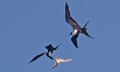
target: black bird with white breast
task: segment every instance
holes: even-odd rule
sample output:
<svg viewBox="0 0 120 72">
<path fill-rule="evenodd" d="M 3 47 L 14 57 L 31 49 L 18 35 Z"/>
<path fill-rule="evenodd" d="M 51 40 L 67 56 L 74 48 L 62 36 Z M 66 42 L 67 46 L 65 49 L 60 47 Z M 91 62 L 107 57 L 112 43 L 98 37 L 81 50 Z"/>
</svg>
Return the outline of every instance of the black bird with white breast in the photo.
<svg viewBox="0 0 120 72">
<path fill-rule="evenodd" d="M 55 47 L 52 46 L 52 44 L 50 44 L 46 46 L 46 49 L 49 51 L 41 53 L 35 56 L 29 63 L 30 63 L 36 60 L 40 57 L 44 55 L 45 55 L 52 60 L 55 58 L 52 57 L 53 51 L 57 50 L 57 48 L 61 45 L 58 45 Z"/>
<path fill-rule="evenodd" d="M 88 20 L 85 25 L 83 27 L 79 27 L 81 26 L 71 17 L 69 8 L 67 3 L 66 1 L 65 8 L 65 16 L 66 22 L 72 26 L 73 30 L 70 34 L 72 35 L 72 36 L 71 40 L 73 44 L 74 44 L 76 48 L 78 48 L 77 39 L 77 38 L 79 35 L 79 33 L 81 33 L 85 35 L 90 38 L 94 38 L 88 34 L 87 29 L 88 28 L 86 28 L 89 22 Z"/>
</svg>

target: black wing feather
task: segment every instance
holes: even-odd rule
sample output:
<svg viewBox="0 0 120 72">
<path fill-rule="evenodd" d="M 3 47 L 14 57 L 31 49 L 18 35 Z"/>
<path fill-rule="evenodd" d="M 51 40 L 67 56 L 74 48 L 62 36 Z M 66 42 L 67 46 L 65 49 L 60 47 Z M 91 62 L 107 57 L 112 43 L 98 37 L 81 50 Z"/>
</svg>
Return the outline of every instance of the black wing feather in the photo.
<svg viewBox="0 0 120 72">
<path fill-rule="evenodd" d="M 40 57 L 46 54 L 46 52 L 39 54 L 32 59 L 29 63 L 30 63 L 36 60 Z"/>
<path fill-rule="evenodd" d="M 78 41 L 77 43 L 77 38 L 79 34 L 75 34 L 77 35 L 72 36 L 71 40 L 75 47 L 78 48 L 78 43 L 77 45 Z"/>
<path fill-rule="evenodd" d="M 77 27 L 81 28 L 80 27 L 76 21 L 70 16 L 70 12 L 67 2 L 66 3 L 65 12 L 65 16 L 66 22 L 68 22 L 73 28 Z"/>
</svg>

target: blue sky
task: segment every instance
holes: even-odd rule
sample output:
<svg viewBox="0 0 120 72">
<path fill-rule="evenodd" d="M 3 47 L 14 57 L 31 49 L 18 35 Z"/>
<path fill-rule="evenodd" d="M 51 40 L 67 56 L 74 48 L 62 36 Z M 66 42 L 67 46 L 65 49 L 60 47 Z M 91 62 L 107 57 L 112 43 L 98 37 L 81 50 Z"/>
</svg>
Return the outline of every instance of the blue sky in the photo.
<svg viewBox="0 0 120 72">
<path fill-rule="evenodd" d="M 91 35 L 95 37 L 95 39 L 91 39 L 81 34 L 78 39 L 79 43 L 79 49 L 75 48 L 70 40 L 71 36 L 69 34 L 72 30 L 72 28 L 65 22 L 65 18 L 64 14 L 65 4 L 66 0 L 13 0 L 0 0 L 0 58 L 0 72 L 76 72 L 74 71 L 83 72 L 120 72 L 120 39 L 119 41 L 120 33 L 120 19 L 120 5 L 120 1 L 118 0 L 67 0 L 67 1 L 69 5 L 72 17 L 82 26 L 84 25 L 87 20 L 90 20 L 90 23 L 88 25 L 88 31 Z M 59 47 L 59 48 L 53 55 L 54 57 L 71 58 L 73 59 L 73 61 L 68 63 L 61 64 L 58 68 L 54 69 L 51 68 L 54 61 L 51 60 L 44 56 L 39 59 L 33 63 L 29 64 L 28 63 L 35 55 L 40 53 L 46 51 L 45 46 L 49 44 L 50 43 L 51 43 L 55 46 L 61 43 L 63 44 Z"/>
</svg>

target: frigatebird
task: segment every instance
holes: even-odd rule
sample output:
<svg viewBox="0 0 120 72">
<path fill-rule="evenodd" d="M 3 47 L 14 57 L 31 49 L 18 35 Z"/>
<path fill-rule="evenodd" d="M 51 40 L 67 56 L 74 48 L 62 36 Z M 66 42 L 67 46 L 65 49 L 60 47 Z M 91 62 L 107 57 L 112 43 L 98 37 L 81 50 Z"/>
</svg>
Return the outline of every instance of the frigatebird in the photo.
<svg viewBox="0 0 120 72">
<path fill-rule="evenodd" d="M 46 49 L 49 51 L 41 53 L 37 55 L 34 57 L 33 58 L 29 63 L 30 63 L 36 60 L 40 57 L 44 55 L 45 55 L 52 60 L 55 58 L 52 57 L 53 51 L 54 51 L 61 45 L 58 45 L 55 47 L 52 46 L 52 44 L 50 44 L 46 46 Z"/>
<path fill-rule="evenodd" d="M 55 58 L 55 62 L 52 68 L 56 68 L 61 62 L 68 62 L 72 61 L 72 59 L 62 58 Z"/>
<path fill-rule="evenodd" d="M 80 33 L 84 34 L 85 35 L 90 38 L 94 38 L 88 34 L 87 29 L 88 28 L 86 28 L 89 22 L 88 20 L 85 25 L 83 27 L 79 27 L 81 26 L 71 17 L 69 8 L 67 3 L 66 1 L 65 8 L 65 16 L 66 22 L 72 26 L 73 30 L 70 34 L 71 36 L 72 34 L 71 40 L 73 44 L 74 44 L 76 48 L 78 48 L 77 39 Z"/>
</svg>

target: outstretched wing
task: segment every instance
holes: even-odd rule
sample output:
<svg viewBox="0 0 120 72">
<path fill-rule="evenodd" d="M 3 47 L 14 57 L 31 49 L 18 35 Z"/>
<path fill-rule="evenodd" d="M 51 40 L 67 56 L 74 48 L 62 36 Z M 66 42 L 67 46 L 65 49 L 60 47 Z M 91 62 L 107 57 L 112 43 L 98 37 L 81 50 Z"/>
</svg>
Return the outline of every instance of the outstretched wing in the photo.
<svg viewBox="0 0 120 72">
<path fill-rule="evenodd" d="M 75 47 L 78 48 L 78 45 L 77 38 L 79 34 L 75 34 L 77 35 L 72 36 L 71 40 Z"/>
<path fill-rule="evenodd" d="M 36 60 L 40 57 L 46 54 L 46 52 L 39 54 L 32 59 L 29 63 L 30 63 Z"/>
<path fill-rule="evenodd" d="M 61 62 L 68 62 L 72 61 L 72 59 L 61 59 Z"/>
<path fill-rule="evenodd" d="M 66 3 L 65 7 L 66 5 L 65 10 L 65 16 L 66 22 L 72 26 L 73 28 L 77 27 L 81 28 L 80 27 L 76 21 L 70 16 L 70 12 L 67 2 Z"/>
</svg>

